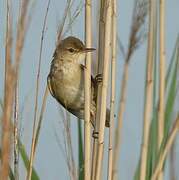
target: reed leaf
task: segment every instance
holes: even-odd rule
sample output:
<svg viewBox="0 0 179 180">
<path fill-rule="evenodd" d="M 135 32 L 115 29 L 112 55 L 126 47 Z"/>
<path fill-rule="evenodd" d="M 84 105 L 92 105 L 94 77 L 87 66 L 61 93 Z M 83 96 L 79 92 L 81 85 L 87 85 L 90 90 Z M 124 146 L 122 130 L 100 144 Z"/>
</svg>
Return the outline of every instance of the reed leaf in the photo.
<svg viewBox="0 0 179 180">
<path fill-rule="evenodd" d="M 153 113 L 153 115 L 150 127 L 149 142 L 148 156 L 147 163 L 147 171 L 146 180 L 150 180 L 154 170 L 157 161 L 160 155 L 164 148 L 170 131 L 172 124 L 173 117 L 172 116 L 174 112 L 174 107 L 176 100 L 177 88 L 178 84 L 177 79 L 178 70 L 177 66 L 179 62 L 178 53 L 178 48 L 179 43 L 178 38 L 174 49 L 172 57 L 167 71 L 166 80 L 166 89 L 168 89 L 169 90 L 167 95 L 166 96 L 166 102 L 165 117 L 165 121 L 164 128 L 165 126 L 164 137 L 159 151 L 157 151 L 157 137 L 158 129 L 157 120 L 158 102 L 155 106 Z M 140 179 L 139 178 L 139 166 L 138 164 L 134 178 L 136 180 Z M 154 88 L 156 88 L 157 84 L 156 80 L 155 79 Z M 156 75 L 154 79 L 158 77 Z"/>
<path fill-rule="evenodd" d="M 19 141 L 19 151 L 21 156 L 26 169 L 28 172 L 28 170 L 30 163 L 27 153 L 24 146 L 20 140 Z M 31 180 L 40 180 L 40 179 L 35 169 L 34 168 L 33 166 L 32 168 L 32 173 Z"/>
<path fill-rule="evenodd" d="M 78 178 L 79 180 L 83 180 L 84 174 L 84 158 L 83 149 L 83 145 L 82 130 L 82 124 L 80 118 L 77 122 L 78 124 L 78 163 L 79 161 L 78 168 L 79 168 L 78 173 Z"/>
</svg>

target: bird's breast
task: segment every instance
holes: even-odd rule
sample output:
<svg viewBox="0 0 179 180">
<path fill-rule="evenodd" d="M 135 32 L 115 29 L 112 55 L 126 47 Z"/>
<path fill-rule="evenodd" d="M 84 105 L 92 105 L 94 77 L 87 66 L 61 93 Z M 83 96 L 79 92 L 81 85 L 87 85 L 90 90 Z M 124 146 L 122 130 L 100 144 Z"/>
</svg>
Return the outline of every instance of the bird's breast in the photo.
<svg viewBox="0 0 179 180">
<path fill-rule="evenodd" d="M 72 63 L 62 63 L 60 64 L 53 64 L 53 66 L 51 66 L 51 86 L 54 93 L 56 99 L 62 104 L 72 109 L 79 108 L 80 108 L 83 106 L 84 102 L 84 75 L 82 70 L 80 66 Z"/>
</svg>

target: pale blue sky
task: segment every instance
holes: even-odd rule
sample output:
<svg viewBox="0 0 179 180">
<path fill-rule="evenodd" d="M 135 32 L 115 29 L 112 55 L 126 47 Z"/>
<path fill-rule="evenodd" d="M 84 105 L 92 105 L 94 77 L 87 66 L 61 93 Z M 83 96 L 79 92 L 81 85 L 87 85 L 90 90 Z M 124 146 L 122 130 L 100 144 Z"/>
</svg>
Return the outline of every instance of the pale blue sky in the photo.
<svg viewBox="0 0 179 180">
<path fill-rule="evenodd" d="M 128 92 L 126 110 L 124 117 L 124 121 L 122 135 L 122 144 L 120 162 L 120 179 L 125 180 L 131 180 L 134 174 L 138 160 L 140 151 L 142 128 L 144 83 L 145 73 L 146 49 L 144 45 L 133 55 L 129 72 Z M 35 81 L 39 55 L 41 34 L 44 16 L 47 4 L 47 0 L 39 1 L 38 0 L 33 13 L 31 25 L 28 31 L 23 53 L 20 76 L 20 108 L 22 112 L 21 117 L 22 124 L 21 137 L 27 148 L 28 152 L 30 152 L 30 148 L 33 116 L 34 92 Z M 42 180 L 68 179 L 68 173 L 64 158 L 57 144 L 54 131 L 57 130 L 63 144 L 63 131 L 61 127 L 57 102 L 49 95 L 47 102 L 47 107 L 44 115 L 44 119 L 35 160 L 35 166 Z M 41 78 L 40 91 L 40 105 L 46 84 L 46 78 L 48 74 L 51 60 L 55 46 L 57 25 L 59 19 L 62 19 L 66 1 L 64 0 L 51 0 L 51 2 L 47 22 L 47 28 L 45 34 L 44 44 L 42 58 Z M 167 63 L 169 59 L 170 59 L 179 30 L 179 23 L 178 19 L 179 15 L 179 0 L 168 0 L 166 3 L 166 46 Z M 129 0 L 125 1 L 118 1 L 119 6 L 118 11 L 118 32 L 121 40 L 125 47 L 127 47 L 131 19 L 133 0 Z M 3 73 L 4 57 L 5 9 L 5 0 L 0 0 L 0 70 L 1 74 L 0 79 L 0 97 L 3 97 Z M 84 35 L 84 8 L 82 14 L 78 17 L 73 27 L 73 35 L 83 39 Z M 120 86 L 123 64 L 123 59 L 118 55 L 117 66 L 117 101 L 120 90 Z M 76 119 L 71 121 L 72 127 L 72 140 L 74 147 L 74 155 L 77 160 L 77 126 Z M 96 47 L 95 37 L 96 31 L 96 24 L 93 25 L 94 37 L 94 47 Z M 22 173 L 20 180 L 24 180 L 24 173 Z M 17 15 L 17 8 L 14 13 L 13 18 Z M 94 18 L 96 18 L 96 9 L 93 13 Z M 76 0 L 74 5 L 78 5 L 79 0 Z M 17 7 L 17 2 L 14 3 Z"/>
</svg>

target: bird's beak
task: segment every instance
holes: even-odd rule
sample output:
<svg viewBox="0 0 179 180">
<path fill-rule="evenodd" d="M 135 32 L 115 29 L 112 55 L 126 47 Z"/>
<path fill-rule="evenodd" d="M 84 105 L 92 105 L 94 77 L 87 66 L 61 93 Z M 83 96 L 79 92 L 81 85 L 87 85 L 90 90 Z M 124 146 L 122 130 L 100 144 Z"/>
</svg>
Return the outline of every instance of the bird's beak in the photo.
<svg viewBox="0 0 179 180">
<path fill-rule="evenodd" d="M 85 47 L 84 52 L 91 52 L 97 49 L 93 48 L 86 48 Z"/>
</svg>

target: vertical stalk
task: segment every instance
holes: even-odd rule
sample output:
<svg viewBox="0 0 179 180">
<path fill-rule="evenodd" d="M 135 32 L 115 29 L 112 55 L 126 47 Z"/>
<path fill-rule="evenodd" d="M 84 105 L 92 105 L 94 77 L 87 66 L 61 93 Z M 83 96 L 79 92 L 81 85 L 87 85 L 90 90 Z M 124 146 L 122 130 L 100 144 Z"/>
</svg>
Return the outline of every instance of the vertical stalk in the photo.
<svg viewBox="0 0 179 180">
<path fill-rule="evenodd" d="M 85 149 L 84 158 L 84 179 L 86 180 L 90 180 L 91 175 L 91 171 L 90 167 L 91 163 L 90 164 L 91 142 L 91 137 L 90 132 L 91 134 L 90 113 L 91 95 L 91 62 L 92 56 L 91 58 L 91 53 L 87 53 L 86 58 L 85 78 L 85 117 L 84 136 L 84 151 Z M 87 47 L 91 47 L 92 33 L 92 24 L 91 5 L 91 0 L 86 0 L 85 3 L 85 35 L 86 45 Z"/>
<path fill-rule="evenodd" d="M 157 163 L 156 167 L 153 174 L 151 178 L 151 180 L 156 180 L 158 176 L 159 179 L 161 177 L 159 177 L 163 167 L 164 163 L 165 160 L 167 155 L 171 148 L 174 142 L 178 132 L 179 132 L 179 113 L 176 118 L 175 122 L 171 131 L 168 137 L 168 139 L 165 146 L 163 151 L 161 153 L 159 157 L 159 159 Z"/>
<path fill-rule="evenodd" d="M 5 68 L 4 87 L 4 106 L 2 118 L 2 137 L 1 141 L 2 153 L 2 157 L 1 161 L 0 170 L 1 179 L 5 180 L 8 179 L 9 169 L 10 151 L 11 143 L 11 139 L 10 122 L 12 113 L 13 93 L 14 81 L 13 77 L 13 73 L 11 61 L 11 57 L 12 39 L 12 30 L 9 11 L 9 1 L 7 1 L 7 5 L 6 24 L 6 38 L 5 57 Z"/>
<path fill-rule="evenodd" d="M 111 0 L 108 0 L 106 6 L 106 16 L 105 27 L 105 31 L 104 50 L 104 54 L 103 73 L 103 80 L 102 84 L 101 101 L 101 107 L 99 123 L 99 130 L 98 149 L 97 159 L 96 176 L 95 180 L 99 180 L 101 179 L 102 165 L 103 159 L 104 141 L 104 133 L 105 125 L 106 113 L 107 95 L 108 80 L 109 70 L 109 63 L 111 44 L 110 46 L 111 38 L 111 23 L 112 17 L 111 19 L 112 13 L 112 4 Z"/>
<path fill-rule="evenodd" d="M 114 123 L 114 119 L 115 101 L 115 87 L 116 69 L 116 40 L 117 36 L 116 30 L 117 12 L 117 4 L 116 0 L 113 0 L 112 3 L 112 54 L 111 71 L 111 95 L 110 112 L 110 119 L 109 136 L 108 159 L 108 180 L 112 180 L 112 173 L 113 155 L 113 141 Z"/>
<path fill-rule="evenodd" d="M 160 59 L 159 66 L 159 74 L 160 72 L 159 79 L 159 102 L 158 119 L 158 148 L 160 148 L 163 139 L 164 133 L 164 121 L 165 103 L 165 2 L 164 0 L 160 0 L 159 9 L 160 12 L 159 17 L 159 42 L 159 55 Z M 163 178 L 163 173 L 161 172 L 159 176 L 159 180 L 162 180 Z"/>
<path fill-rule="evenodd" d="M 146 80 L 145 87 L 146 85 L 145 92 L 145 98 L 146 96 L 145 103 L 144 116 L 143 131 L 143 135 L 141 155 L 140 170 L 140 180 L 145 180 L 146 178 L 147 159 L 148 148 L 149 132 L 150 126 L 150 122 L 152 111 L 152 104 L 153 97 L 152 99 L 153 91 L 153 43 L 154 37 L 153 39 L 154 33 L 154 27 L 153 29 L 154 23 L 154 1 L 152 0 L 150 0 L 149 5 L 149 26 L 148 41 L 147 60 L 146 76 Z"/>
<path fill-rule="evenodd" d="M 18 99 L 19 101 L 18 97 L 19 99 L 18 94 L 18 79 L 16 85 L 15 89 L 15 93 L 14 108 L 14 172 L 15 180 L 18 180 L 19 178 L 19 157 L 18 142 L 18 120 L 19 116 L 18 118 L 19 108 L 19 104 Z"/>
<path fill-rule="evenodd" d="M 47 19 L 48 12 L 50 4 L 50 0 L 48 2 L 46 11 L 43 24 L 41 39 L 40 50 L 38 66 L 36 82 L 35 97 L 34 115 L 33 129 L 32 140 L 31 147 L 30 158 L 29 167 L 26 179 L 29 180 L 31 180 L 32 172 L 32 168 L 35 154 L 36 140 L 36 132 L 37 134 L 36 127 L 37 120 L 38 104 L 39 87 L 40 79 L 41 65 L 42 55 L 42 51 L 44 39 L 45 30 Z"/>
<path fill-rule="evenodd" d="M 98 37 L 99 35 L 98 50 L 98 74 L 102 74 L 103 61 L 104 49 L 104 29 L 105 23 L 104 25 L 105 19 L 104 15 L 105 11 L 105 8 L 106 0 L 100 0 L 100 9 L 99 26 L 99 32 Z M 99 119 L 100 113 L 101 101 L 100 96 L 101 98 L 100 92 L 101 94 L 101 87 L 102 83 L 100 83 L 98 84 L 97 93 L 97 102 L 96 113 L 95 128 L 94 132 L 99 132 Z M 93 143 L 93 148 L 92 165 L 92 173 L 91 171 L 92 176 L 92 180 L 95 180 L 96 169 L 97 157 L 97 153 L 98 149 L 97 140 L 98 139 L 94 138 Z"/>
<path fill-rule="evenodd" d="M 123 74 L 122 81 L 121 89 L 120 104 L 118 115 L 118 126 L 116 127 L 115 134 L 115 142 L 114 147 L 113 160 L 113 164 L 112 169 L 113 167 L 112 174 L 112 179 L 115 180 L 119 179 L 117 177 L 117 175 L 118 162 L 120 151 L 121 137 L 122 123 L 124 114 L 125 106 L 127 91 L 127 83 L 129 71 L 129 61 L 125 61 Z"/>
<path fill-rule="evenodd" d="M 112 176 L 113 174 L 113 180 L 117 180 L 118 179 L 117 174 L 118 163 L 119 157 L 120 151 L 119 153 L 121 141 L 121 135 L 123 119 L 125 109 L 127 94 L 127 85 L 129 73 L 129 65 L 133 54 L 136 50 L 141 44 L 141 40 L 143 39 L 144 35 L 141 31 L 145 23 L 145 21 L 147 13 L 147 5 L 146 1 L 142 0 L 136 0 L 134 4 L 133 12 L 132 17 L 131 32 L 130 32 L 128 48 L 127 53 L 125 56 L 125 61 L 123 73 L 121 88 L 120 100 L 119 104 L 118 117 L 117 126 L 115 129 L 115 141 L 114 145 L 113 162 L 113 171 Z"/>
</svg>

